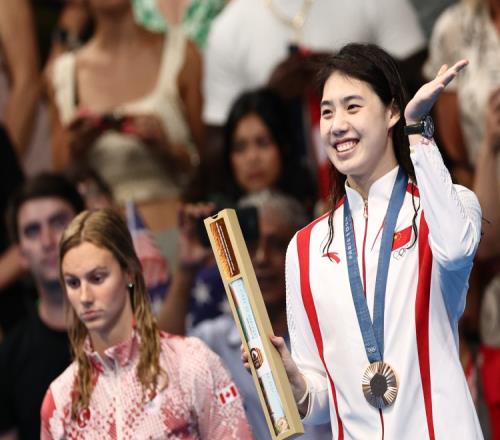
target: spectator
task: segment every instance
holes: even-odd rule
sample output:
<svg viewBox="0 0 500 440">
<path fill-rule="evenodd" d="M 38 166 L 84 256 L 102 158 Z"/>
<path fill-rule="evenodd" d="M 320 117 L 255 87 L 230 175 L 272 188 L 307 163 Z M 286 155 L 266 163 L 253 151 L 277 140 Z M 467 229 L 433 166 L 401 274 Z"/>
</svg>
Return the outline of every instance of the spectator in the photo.
<svg viewBox="0 0 500 440">
<path fill-rule="evenodd" d="M 205 174 L 201 174 L 192 186 L 193 190 L 187 197 L 191 202 L 206 199 L 233 204 L 242 196 L 266 189 L 277 189 L 293 196 L 302 201 L 310 212 L 315 201 L 315 185 L 307 167 L 299 161 L 297 153 L 298 148 L 290 137 L 291 127 L 286 114 L 287 110 L 285 103 L 277 94 L 266 88 L 244 92 L 233 104 L 224 128 L 224 143 L 221 162 L 218 172 L 207 168 Z M 211 173 L 221 176 L 221 180 L 210 188 Z"/>
<path fill-rule="evenodd" d="M 32 10 L 29 0 L 10 0 L 0 2 L 0 36 L 1 50 L 0 54 L 4 72 L 0 76 L 0 95 L 0 107 L 5 126 L 16 150 L 19 160 L 24 157 L 31 139 L 36 107 L 40 90 L 38 56 Z"/>
<path fill-rule="evenodd" d="M 86 438 L 118 437 L 129 439 L 194 437 L 208 439 L 251 439 L 250 432 L 238 393 L 217 356 L 198 340 L 191 338 L 186 339 L 159 333 L 151 312 L 140 263 L 134 249 L 131 236 L 125 223 L 115 211 L 107 209 L 99 211 L 86 211 L 74 219 L 64 232 L 60 247 L 60 276 L 72 310 L 71 342 L 75 360 L 65 372 L 52 383 L 43 402 L 41 440 L 71 438 L 79 434 Z M 220 400 L 227 390 L 232 398 Z"/>
<path fill-rule="evenodd" d="M 28 289 L 18 280 L 24 274 L 24 268 L 21 259 L 18 246 L 11 243 L 8 236 L 7 227 L 4 219 L 7 208 L 7 203 L 12 194 L 23 181 L 24 177 L 13 146 L 4 127 L 0 123 L 0 327 L 5 335 L 26 313 L 26 303 L 32 299 Z"/>
<path fill-rule="evenodd" d="M 64 54 L 56 60 L 53 67 L 54 163 L 57 169 L 62 169 L 74 160 L 85 161 L 108 182 L 117 201 L 123 205 L 128 199 L 137 202 L 142 215 L 153 230 L 158 231 L 167 229 L 175 224 L 178 198 L 188 176 L 197 162 L 198 151 L 195 145 L 201 145 L 203 130 L 200 114 L 201 104 L 200 82 L 201 69 L 200 58 L 196 48 L 178 28 L 171 29 L 167 35 L 154 34 L 137 25 L 133 16 L 130 0 L 108 3 L 92 0 L 88 2 L 95 24 L 95 31 L 90 40 L 79 50 Z"/>
<path fill-rule="evenodd" d="M 59 241 L 65 227 L 76 214 L 84 208 L 83 201 L 75 188 L 61 176 L 50 174 L 42 174 L 26 182 L 12 197 L 8 214 L 9 224 L 14 240 L 19 246 L 21 254 L 33 276 L 38 296 L 38 304 L 29 314 L 7 337 L 0 347 L 0 439 L 18 438 L 20 440 L 38 439 L 40 430 L 40 407 L 47 387 L 70 363 L 69 343 L 66 331 L 67 327 L 67 314 L 63 291 L 59 282 L 57 267 Z"/>
<path fill-rule="evenodd" d="M 498 18 L 500 11 L 500 3 L 495 0 L 463 0 L 445 10 L 436 23 L 429 46 L 429 58 L 423 70 L 427 78 L 433 78 L 442 63 L 452 64 L 454 60 L 464 58 L 470 60 L 470 66 L 440 97 L 436 104 L 435 113 L 443 147 L 451 162 L 451 170 L 458 182 L 470 187 L 473 183 L 473 170 L 479 155 L 480 146 L 485 134 L 484 127 L 488 98 L 493 91 L 500 86 L 500 44 Z"/>
<path fill-rule="evenodd" d="M 499 206 L 500 202 L 500 177 L 497 166 L 500 149 L 500 88 L 489 97 L 486 114 L 485 135 L 479 151 L 476 168 L 474 189 L 482 206 L 483 214 L 483 236 L 478 249 L 478 256 L 485 267 L 482 272 L 489 275 L 487 284 L 484 291 L 479 318 L 479 324 L 482 347 L 481 352 L 482 358 L 481 367 L 483 392 L 489 415 L 489 422 L 492 440 L 500 440 L 500 382 L 499 378 L 500 354 L 500 214 Z"/>
<path fill-rule="evenodd" d="M 500 175 L 498 171 L 498 162 L 500 150 L 500 86 L 489 97 L 485 114 L 486 119 L 485 124 L 485 134 L 483 138 L 477 160 L 477 172 L 475 177 L 474 188 L 480 202 L 483 212 L 483 216 L 486 221 L 483 227 L 483 237 L 480 245 L 478 249 L 478 257 L 485 259 L 492 258 L 500 256 Z"/>
</svg>

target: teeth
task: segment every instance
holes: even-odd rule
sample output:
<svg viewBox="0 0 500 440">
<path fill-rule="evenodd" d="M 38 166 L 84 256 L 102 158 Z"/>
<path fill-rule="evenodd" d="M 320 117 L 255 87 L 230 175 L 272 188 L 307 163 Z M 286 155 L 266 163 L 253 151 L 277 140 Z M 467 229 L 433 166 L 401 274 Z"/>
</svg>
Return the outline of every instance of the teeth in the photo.
<svg viewBox="0 0 500 440">
<path fill-rule="evenodd" d="M 357 142 L 353 141 L 345 141 L 347 142 L 340 143 L 336 145 L 336 147 L 337 151 L 342 152 L 346 151 L 352 148 L 356 145 Z"/>
</svg>

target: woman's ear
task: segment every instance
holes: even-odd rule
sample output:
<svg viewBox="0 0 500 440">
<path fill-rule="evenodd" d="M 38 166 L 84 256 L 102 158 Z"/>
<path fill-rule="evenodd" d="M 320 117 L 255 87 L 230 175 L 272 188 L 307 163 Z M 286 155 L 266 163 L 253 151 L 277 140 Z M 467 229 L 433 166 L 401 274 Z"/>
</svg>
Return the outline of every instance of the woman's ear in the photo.
<svg viewBox="0 0 500 440">
<path fill-rule="evenodd" d="M 389 106 L 387 111 L 388 113 L 388 128 L 391 129 L 395 126 L 400 119 L 401 117 L 401 112 L 397 104 L 393 100 Z"/>
<path fill-rule="evenodd" d="M 125 279 L 127 287 L 129 287 L 134 285 L 134 280 L 132 276 L 129 272 L 125 272 Z"/>
</svg>

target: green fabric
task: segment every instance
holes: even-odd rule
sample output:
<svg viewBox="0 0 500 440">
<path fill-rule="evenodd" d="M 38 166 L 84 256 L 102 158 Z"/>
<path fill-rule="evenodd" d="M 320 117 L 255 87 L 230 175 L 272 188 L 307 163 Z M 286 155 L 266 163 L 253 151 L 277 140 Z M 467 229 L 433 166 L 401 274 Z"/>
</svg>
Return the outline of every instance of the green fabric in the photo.
<svg viewBox="0 0 500 440">
<path fill-rule="evenodd" d="M 225 4 L 225 0 L 192 0 L 187 8 L 183 21 L 182 26 L 187 35 L 191 39 L 201 48 L 203 48 L 207 37 L 211 22 L 223 8 Z M 156 0 L 132 0 L 134 15 L 138 23 L 153 32 L 164 32 L 168 30 L 168 24 L 156 6 Z"/>
</svg>

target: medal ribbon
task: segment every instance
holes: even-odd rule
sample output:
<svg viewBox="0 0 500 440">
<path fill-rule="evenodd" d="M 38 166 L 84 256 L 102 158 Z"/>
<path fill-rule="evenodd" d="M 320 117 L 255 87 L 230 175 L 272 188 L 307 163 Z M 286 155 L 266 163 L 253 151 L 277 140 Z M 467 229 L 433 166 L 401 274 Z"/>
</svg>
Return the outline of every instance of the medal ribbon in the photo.
<svg viewBox="0 0 500 440">
<path fill-rule="evenodd" d="M 349 280 L 356 313 L 369 363 L 383 361 L 384 343 L 384 319 L 386 287 L 394 232 L 398 215 L 404 200 L 408 179 L 402 167 L 400 167 L 391 194 L 384 222 L 377 268 L 374 303 L 373 324 L 371 320 L 364 292 L 359 270 L 352 218 L 347 196 L 344 202 L 344 234 Z"/>
</svg>

